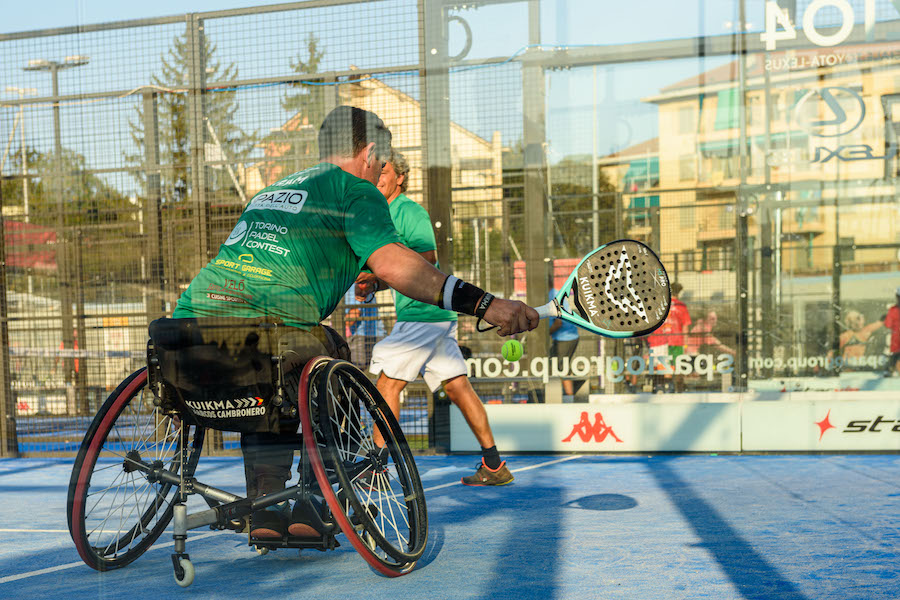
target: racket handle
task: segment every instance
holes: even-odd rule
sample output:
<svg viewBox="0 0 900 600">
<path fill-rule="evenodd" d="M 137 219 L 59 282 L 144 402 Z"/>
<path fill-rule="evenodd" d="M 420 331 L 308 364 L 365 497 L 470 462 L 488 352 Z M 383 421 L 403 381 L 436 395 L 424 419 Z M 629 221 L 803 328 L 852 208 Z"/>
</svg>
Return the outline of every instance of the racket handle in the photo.
<svg viewBox="0 0 900 600">
<path fill-rule="evenodd" d="M 555 299 L 550 302 L 544 305 L 535 308 L 538 314 L 541 319 L 560 316 L 560 312 L 559 305 Z"/>
</svg>

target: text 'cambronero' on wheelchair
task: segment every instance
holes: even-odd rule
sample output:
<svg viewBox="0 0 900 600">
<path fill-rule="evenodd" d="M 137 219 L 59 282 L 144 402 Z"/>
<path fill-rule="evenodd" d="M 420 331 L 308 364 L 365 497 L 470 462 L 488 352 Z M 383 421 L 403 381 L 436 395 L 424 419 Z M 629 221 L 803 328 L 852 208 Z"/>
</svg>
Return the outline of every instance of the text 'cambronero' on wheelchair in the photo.
<svg viewBox="0 0 900 600">
<path fill-rule="evenodd" d="M 290 364 L 287 351 L 275 341 L 278 333 L 291 327 L 257 322 L 234 343 L 201 335 L 155 336 L 152 324 L 147 365 L 125 379 L 103 404 L 86 433 L 74 465 L 68 493 L 68 528 L 83 561 L 100 572 L 126 566 L 144 553 L 171 524 L 174 545 L 173 562 L 176 582 L 184 588 L 192 583 L 195 570 L 186 551 L 187 530 L 203 527 L 249 533 L 250 514 L 289 500 L 300 504 L 319 537 L 292 537 L 289 533 L 280 539 L 249 539 L 260 555 L 277 548 L 335 549 L 340 532 L 375 570 L 389 577 L 408 573 L 423 554 L 427 538 L 427 514 L 423 488 L 415 463 L 399 424 L 373 384 L 360 370 L 347 361 L 323 356 Z M 265 496 L 245 498 L 196 480 L 195 475 L 207 429 L 260 431 L 280 418 L 289 422 L 299 419 L 301 443 L 298 484 Z M 187 498 L 195 494 L 203 498 L 209 508 L 188 514 Z M 298 392 L 295 400 L 285 396 L 286 382 L 292 375 Z M 386 444 L 386 449 L 375 446 L 372 433 L 377 428 Z M 178 321 L 164 318 L 153 323 Z M 254 417 L 235 427 L 246 416 Z"/>
</svg>

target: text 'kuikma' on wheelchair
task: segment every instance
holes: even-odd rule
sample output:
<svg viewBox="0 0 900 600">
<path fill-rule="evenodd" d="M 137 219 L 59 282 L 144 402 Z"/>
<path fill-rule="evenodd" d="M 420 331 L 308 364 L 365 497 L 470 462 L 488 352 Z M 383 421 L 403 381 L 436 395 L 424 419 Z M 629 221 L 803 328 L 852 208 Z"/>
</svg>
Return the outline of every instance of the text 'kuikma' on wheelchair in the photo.
<svg viewBox="0 0 900 600">
<path fill-rule="evenodd" d="M 206 526 L 214 530 L 248 531 L 249 514 L 288 500 L 299 503 L 321 537 L 249 540 L 261 555 L 275 548 L 312 548 L 325 551 L 339 546 L 335 538 L 341 531 L 372 568 L 389 577 L 409 573 L 424 551 L 427 538 L 427 515 L 423 488 L 410 449 L 393 414 L 369 379 L 349 362 L 322 356 L 306 361 L 301 371 L 296 404 L 284 398 L 284 356 L 243 348 L 239 356 L 206 343 L 229 370 L 253 369 L 260 383 L 235 390 L 207 384 L 205 398 L 220 398 L 203 405 L 212 410 L 224 408 L 229 416 L 258 412 L 241 408 L 255 402 L 273 412 L 300 419 L 302 438 L 297 485 L 257 498 L 245 498 L 200 482 L 194 477 L 210 418 L 197 417 L 180 392 L 162 375 L 173 352 L 164 352 L 153 338 L 148 345 L 148 365 L 125 379 L 103 404 L 87 432 L 75 462 L 68 492 L 68 527 L 80 555 L 87 565 L 101 571 L 124 567 L 144 553 L 172 522 L 174 545 L 173 561 L 176 582 L 184 588 L 194 580 L 194 569 L 185 547 L 188 530 Z M 187 514 L 186 500 L 192 493 L 203 497 L 209 509 Z M 387 450 L 375 446 L 372 435 L 376 427 L 385 441 Z M 254 329 L 267 336 L 266 323 Z"/>
</svg>

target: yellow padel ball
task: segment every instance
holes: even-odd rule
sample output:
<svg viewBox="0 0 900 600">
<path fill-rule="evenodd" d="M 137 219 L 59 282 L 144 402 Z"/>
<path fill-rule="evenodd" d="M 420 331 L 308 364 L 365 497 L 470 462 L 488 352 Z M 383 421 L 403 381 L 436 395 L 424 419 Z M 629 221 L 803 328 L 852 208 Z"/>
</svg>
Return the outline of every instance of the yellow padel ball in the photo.
<svg viewBox="0 0 900 600">
<path fill-rule="evenodd" d="M 505 342 L 502 347 L 501 352 L 502 357 L 507 361 L 514 362 L 519 360 L 523 355 L 523 346 L 518 340 L 512 339 Z"/>
</svg>

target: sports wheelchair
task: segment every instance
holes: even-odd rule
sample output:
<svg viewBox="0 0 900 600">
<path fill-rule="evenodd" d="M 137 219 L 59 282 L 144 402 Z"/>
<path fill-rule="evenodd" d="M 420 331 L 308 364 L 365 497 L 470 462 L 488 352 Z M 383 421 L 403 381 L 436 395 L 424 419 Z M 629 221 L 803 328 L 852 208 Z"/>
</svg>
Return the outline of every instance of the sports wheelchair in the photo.
<svg viewBox="0 0 900 600">
<path fill-rule="evenodd" d="M 288 352 L 272 340 L 289 327 L 258 321 L 229 342 L 203 335 L 173 336 L 154 335 L 154 325 L 172 319 L 162 319 L 151 324 L 146 366 L 126 378 L 103 404 L 86 433 L 75 462 L 68 491 L 67 515 L 70 534 L 83 561 L 99 572 L 124 567 L 142 555 L 172 523 L 174 577 L 179 586 L 188 587 L 196 574 L 186 549 L 187 531 L 202 527 L 248 533 L 248 544 L 260 554 L 282 548 L 329 550 L 339 546 L 336 536 L 342 533 L 369 565 L 381 574 L 394 577 L 408 573 L 423 554 L 428 534 L 424 490 L 410 449 L 395 417 L 367 376 L 348 361 L 321 356 L 291 364 Z M 300 422 L 299 483 L 280 492 L 246 498 L 201 482 L 195 476 L 207 429 L 263 431 L 281 419 Z M 320 537 L 249 538 L 250 514 L 287 500 L 299 503 Z M 186 502 L 190 495 L 202 496 L 208 508 L 188 514 Z M 291 375 L 298 390 L 296 400 L 285 395 Z M 377 427 L 387 448 L 376 447 L 372 435 Z M 241 414 L 256 416 L 241 423 Z M 201 385 L 185 385 L 188 378 Z"/>
</svg>

